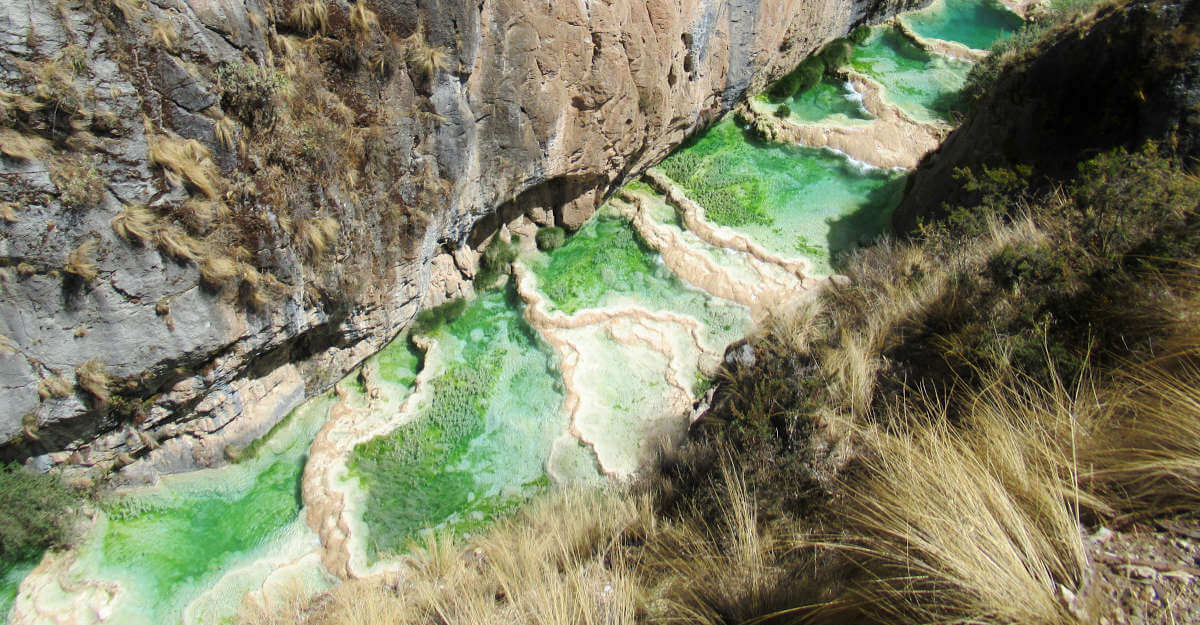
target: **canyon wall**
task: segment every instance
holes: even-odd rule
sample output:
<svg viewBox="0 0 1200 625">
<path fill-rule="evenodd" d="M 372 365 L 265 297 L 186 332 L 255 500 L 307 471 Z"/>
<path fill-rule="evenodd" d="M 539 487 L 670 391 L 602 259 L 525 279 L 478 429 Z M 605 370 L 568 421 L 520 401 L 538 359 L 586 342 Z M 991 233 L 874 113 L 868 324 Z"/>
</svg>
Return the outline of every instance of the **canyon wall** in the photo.
<svg viewBox="0 0 1200 625">
<path fill-rule="evenodd" d="M 469 292 L 481 248 L 496 232 L 530 238 L 539 225 L 579 226 L 611 191 L 815 49 L 859 23 L 880 21 L 922 0 L 570 0 L 566 1 L 312 0 L 33 0 L 0 5 L 0 456 L 46 469 L 59 464 L 76 480 L 95 480 L 119 468 L 118 482 L 153 481 L 158 474 L 221 464 L 400 332 L 420 308 Z"/>
</svg>

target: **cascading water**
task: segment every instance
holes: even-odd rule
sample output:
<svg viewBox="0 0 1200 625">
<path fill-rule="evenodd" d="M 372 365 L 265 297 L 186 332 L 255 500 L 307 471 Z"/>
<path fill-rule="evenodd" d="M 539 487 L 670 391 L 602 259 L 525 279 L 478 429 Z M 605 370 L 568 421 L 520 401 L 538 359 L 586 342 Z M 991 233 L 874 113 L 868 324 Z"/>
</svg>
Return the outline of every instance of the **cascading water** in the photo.
<svg viewBox="0 0 1200 625">
<path fill-rule="evenodd" d="M 728 344 L 744 335 L 754 320 L 834 270 L 837 254 L 886 230 L 887 219 L 903 188 L 903 171 L 867 166 L 828 149 L 762 141 L 730 118 L 694 138 L 641 181 L 629 185 L 560 248 L 548 253 L 526 250 L 516 262 L 509 283 L 480 293 L 446 323 L 417 337 L 402 335 L 336 386 L 336 391 L 306 403 L 233 465 L 163 479 L 156 487 L 130 491 L 104 505 L 81 543 L 69 552 L 47 554 L 36 570 L 24 565 L 6 567 L 0 610 L 15 602 L 16 583 L 25 576 L 12 613 L 20 623 L 218 623 L 230 620 L 244 601 L 265 601 L 297 587 L 313 593 L 341 576 L 397 567 L 393 556 L 429 527 L 468 534 L 552 483 L 584 482 L 631 474 L 661 440 L 679 437 Z M 921 48 L 919 38 L 937 38 L 981 49 L 1012 30 L 1020 21 L 988 0 L 941 0 L 928 9 L 902 18 L 917 37 L 878 27 L 852 57 L 848 69 L 882 86 L 883 100 L 920 124 L 942 124 L 970 65 Z M 828 129 L 869 127 L 883 111 L 871 110 L 851 82 L 826 78 L 814 88 L 770 105 L 788 104 L 791 120 Z"/>
</svg>

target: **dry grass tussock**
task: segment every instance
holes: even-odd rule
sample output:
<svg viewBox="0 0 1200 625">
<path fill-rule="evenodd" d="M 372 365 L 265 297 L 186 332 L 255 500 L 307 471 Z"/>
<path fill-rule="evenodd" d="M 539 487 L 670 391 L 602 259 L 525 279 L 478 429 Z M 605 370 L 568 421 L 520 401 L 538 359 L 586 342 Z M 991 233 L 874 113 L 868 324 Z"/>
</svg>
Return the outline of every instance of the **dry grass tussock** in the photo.
<svg viewBox="0 0 1200 625">
<path fill-rule="evenodd" d="M 172 184 L 181 185 L 185 182 L 201 192 L 209 198 L 218 198 L 220 177 L 207 147 L 195 140 L 185 140 L 173 137 L 159 136 L 152 139 L 149 144 L 149 156 L 152 162 L 163 167 Z"/>
<path fill-rule="evenodd" d="M 89 239 L 81 244 L 69 254 L 63 266 L 63 271 L 79 278 L 86 282 L 94 280 L 98 275 L 98 268 L 94 260 L 94 256 L 97 245 L 95 239 Z"/>
</svg>

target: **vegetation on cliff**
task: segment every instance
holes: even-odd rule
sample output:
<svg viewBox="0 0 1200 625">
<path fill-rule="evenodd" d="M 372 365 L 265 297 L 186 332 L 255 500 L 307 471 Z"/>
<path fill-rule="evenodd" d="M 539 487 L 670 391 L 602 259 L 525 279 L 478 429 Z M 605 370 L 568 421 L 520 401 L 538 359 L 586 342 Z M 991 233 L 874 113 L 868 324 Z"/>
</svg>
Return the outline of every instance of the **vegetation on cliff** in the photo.
<svg viewBox="0 0 1200 625">
<path fill-rule="evenodd" d="M 434 534 L 410 555 L 413 574 L 394 586 L 366 580 L 340 586 L 321 601 L 290 611 L 310 623 L 398 622 L 413 623 L 934 623 L 1093 623 L 1107 608 L 1096 568 L 1109 557 L 1084 536 L 1094 527 L 1166 519 L 1200 505 L 1200 323 L 1200 181 L 1177 156 L 1152 141 L 1134 150 L 1119 148 L 1079 154 L 1074 172 L 1050 187 L 1023 165 L 961 169 L 955 181 L 974 200 L 958 204 L 904 239 L 881 242 L 846 259 L 844 279 L 778 313 L 748 343 L 752 358 L 729 359 L 717 386 L 714 404 L 683 449 L 666 454 L 644 480 L 624 491 L 555 494 L 464 548 Z M 252 622 L 274 622 L 283 609 L 259 606 Z"/>
</svg>

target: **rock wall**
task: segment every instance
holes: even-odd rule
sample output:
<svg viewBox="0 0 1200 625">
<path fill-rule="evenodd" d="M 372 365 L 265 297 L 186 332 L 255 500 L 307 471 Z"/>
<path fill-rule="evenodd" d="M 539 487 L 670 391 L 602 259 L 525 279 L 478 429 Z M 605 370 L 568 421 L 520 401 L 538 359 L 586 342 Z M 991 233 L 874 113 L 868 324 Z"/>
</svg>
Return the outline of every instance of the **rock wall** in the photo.
<svg viewBox="0 0 1200 625">
<path fill-rule="evenodd" d="M 910 181 L 906 197 L 893 214 L 893 225 L 900 233 L 913 229 L 921 217 L 935 218 L 944 214 L 944 206 L 967 205 L 976 199 L 952 179 L 956 168 L 1013 168 L 1018 165 L 1030 167 L 1029 183 L 1042 188 L 1073 177 L 1079 162 L 1116 147 L 1139 150 L 1147 140 L 1160 141 L 1163 151 L 1192 159 L 1200 157 L 1200 22 L 1200 0 L 1181 0 L 1106 5 L 1094 15 L 1086 16 L 1051 33 L 1043 42 L 1009 64 L 960 127 L 934 152 L 927 155 Z"/>
<path fill-rule="evenodd" d="M 469 291 L 481 248 L 500 228 L 528 237 L 541 225 L 579 226 L 620 183 L 658 161 L 680 142 L 824 43 L 859 23 L 880 21 L 922 0 L 615 0 L 533 1 L 335 0 L 34 0 L 0 5 L 0 425 L 0 455 L 45 469 L 58 464 L 78 479 L 94 479 L 120 468 L 120 481 L 152 481 L 158 474 L 220 464 L 401 331 L 420 308 Z"/>
</svg>

